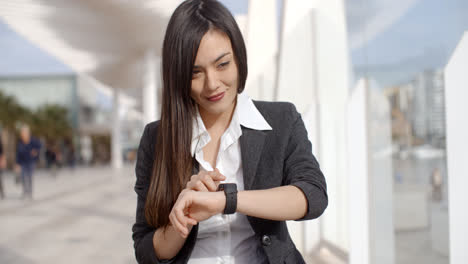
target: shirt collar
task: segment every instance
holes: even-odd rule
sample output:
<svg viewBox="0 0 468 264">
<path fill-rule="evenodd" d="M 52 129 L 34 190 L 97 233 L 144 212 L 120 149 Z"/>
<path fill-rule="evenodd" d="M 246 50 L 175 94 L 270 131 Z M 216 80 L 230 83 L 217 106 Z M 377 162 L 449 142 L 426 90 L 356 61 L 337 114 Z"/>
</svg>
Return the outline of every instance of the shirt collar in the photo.
<svg viewBox="0 0 468 264">
<path fill-rule="evenodd" d="M 243 126 L 251 129 L 258 130 L 272 130 L 272 128 L 264 118 L 263 116 L 256 107 L 250 97 L 244 92 L 238 95 L 237 100 L 237 107 L 239 110 L 239 123 Z"/>
<path fill-rule="evenodd" d="M 264 118 L 262 114 L 258 110 L 249 96 L 245 93 L 242 93 L 237 96 L 237 102 L 230 125 L 227 130 L 230 133 L 225 133 L 223 137 L 228 136 L 227 142 L 222 140 L 222 145 L 229 145 L 235 140 L 240 137 L 242 133 L 241 126 L 256 130 L 272 130 L 272 128 Z M 205 146 L 211 139 L 209 134 L 204 124 L 199 112 L 198 105 L 196 111 L 196 116 L 193 123 L 192 134 L 191 152 L 192 156 Z"/>
<path fill-rule="evenodd" d="M 207 131 L 199 112 L 198 106 L 196 106 L 196 115 L 192 124 L 192 133 L 191 150 L 191 154 L 192 156 L 207 144 L 211 139 L 210 135 Z"/>
</svg>

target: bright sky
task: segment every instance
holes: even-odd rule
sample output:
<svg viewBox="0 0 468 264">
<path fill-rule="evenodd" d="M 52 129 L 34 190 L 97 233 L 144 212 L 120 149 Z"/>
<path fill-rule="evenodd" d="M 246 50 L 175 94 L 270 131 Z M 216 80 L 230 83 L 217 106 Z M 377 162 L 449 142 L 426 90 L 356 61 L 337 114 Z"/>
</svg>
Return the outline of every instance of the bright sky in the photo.
<svg viewBox="0 0 468 264">
<path fill-rule="evenodd" d="M 70 73 L 73 71 L 65 65 L 31 43 L 13 31 L 0 18 L 0 76 L 21 75 L 32 75 L 51 74 Z"/>
<path fill-rule="evenodd" d="M 72 73 L 71 69 L 24 38 L 13 31 L 0 18 L 0 76 L 23 75 L 59 74 L 64 73 Z M 248 7 L 248 0 L 220 0 L 224 5 L 230 9 L 233 14 L 246 14 Z"/>
<path fill-rule="evenodd" d="M 432 68 L 443 67 L 459 40 L 464 30 L 468 30 L 468 0 L 346 0 L 349 40 L 353 64 L 359 69 L 365 66 L 377 70 L 398 71 L 401 78 L 428 67 Z M 50 56 L 11 30 L 0 19 L 0 75 L 70 73 L 71 69 L 54 58 Z M 220 0 L 235 14 L 246 14 L 248 7 L 248 0 Z M 388 78 L 397 78 L 390 74 Z"/>
<path fill-rule="evenodd" d="M 351 54 L 353 63 L 358 71 L 368 72 L 385 85 L 410 81 L 416 74 L 429 69 L 439 69 L 445 66 L 464 32 L 468 30 L 468 0 L 462 0 L 348 0 L 348 22 L 350 44 L 353 48 Z M 370 3 L 366 9 L 362 9 L 363 2 Z"/>
</svg>

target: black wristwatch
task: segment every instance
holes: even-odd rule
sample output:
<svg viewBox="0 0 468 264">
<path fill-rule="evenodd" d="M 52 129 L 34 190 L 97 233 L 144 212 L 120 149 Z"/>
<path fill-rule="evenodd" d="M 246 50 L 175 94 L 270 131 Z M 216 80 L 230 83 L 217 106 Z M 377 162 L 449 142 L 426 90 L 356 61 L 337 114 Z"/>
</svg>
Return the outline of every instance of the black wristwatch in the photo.
<svg viewBox="0 0 468 264">
<path fill-rule="evenodd" d="M 237 187 L 235 183 L 223 183 L 225 184 L 220 184 L 218 187 L 218 191 L 224 191 L 226 198 L 226 205 L 223 214 L 233 214 L 236 212 L 237 206 Z"/>
</svg>

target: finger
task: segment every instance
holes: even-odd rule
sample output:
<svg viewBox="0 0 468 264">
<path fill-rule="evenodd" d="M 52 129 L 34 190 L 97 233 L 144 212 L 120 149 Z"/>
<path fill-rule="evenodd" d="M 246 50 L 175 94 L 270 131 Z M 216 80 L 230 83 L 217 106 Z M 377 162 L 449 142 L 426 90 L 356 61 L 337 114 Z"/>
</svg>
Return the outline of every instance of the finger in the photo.
<svg viewBox="0 0 468 264">
<path fill-rule="evenodd" d="M 215 183 L 212 178 L 208 175 L 207 175 L 202 179 L 204 184 L 209 191 L 216 191 L 217 187 Z"/>
<path fill-rule="evenodd" d="M 194 219 L 190 217 L 187 217 L 188 223 L 194 226 L 197 225 L 197 221 Z"/>
<path fill-rule="evenodd" d="M 182 224 L 178 219 L 176 215 L 173 215 L 173 217 L 175 220 L 177 224 L 175 227 L 175 229 L 182 237 L 186 237 L 188 235 L 186 235 L 188 231 L 187 232 L 187 227 Z"/>
<path fill-rule="evenodd" d="M 194 189 L 197 191 L 201 191 L 208 192 L 208 191 L 207 187 L 206 187 L 204 182 L 200 180 L 198 180 L 195 184 Z"/>
<path fill-rule="evenodd" d="M 195 174 L 191 176 L 189 181 L 188 181 L 186 185 L 186 189 L 194 189 L 194 183 L 198 180 L 200 173 L 202 173 L 201 171 L 199 174 Z"/>
<path fill-rule="evenodd" d="M 194 181 L 198 180 L 203 177 L 205 177 L 203 176 L 210 173 L 210 171 L 201 171 L 196 175 L 194 175 L 195 177 L 194 176 L 192 180 Z"/>
<path fill-rule="evenodd" d="M 183 226 L 177 218 L 175 214 L 175 212 L 174 207 L 169 216 L 169 218 L 176 231 L 179 231 L 177 232 L 182 233 Z"/>
<path fill-rule="evenodd" d="M 184 210 L 184 214 L 186 217 L 188 225 L 189 224 L 193 226 L 195 226 L 197 224 L 197 220 L 196 220 L 190 216 L 190 212 L 189 208 L 186 207 Z"/>
<path fill-rule="evenodd" d="M 184 212 L 183 214 L 183 209 L 179 208 L 174 208 L 174 215 L 179 223 L 184 227 L 186 227 L 186 218 Z"/>
<path fill-rule="evenodd" d="M 217 191 L 219 186 L 221 182 L 219 181 L 214 181 L 214 182 L 216 186 L 216 191 Z"/>
<path fill-rule="evenodd" d="M 200 191 L 205 191 L 202 186 L 197 185 L 197 182 L 201 180 L 206 174 L 207 176 L 207 171 L 202 171 L 195 175 L 192 175 L 189 181 L 186 185 L 186 189 Z"/>
<path fill-rule="evenodd" d="M 177 229 L 181 234 L 183 236 L 188 233 L 187 231 L 187 227 L 183 211 L 185 206 L 184 207 L 185 202 L 184 201 L 183 202 L 186 191 L 183 191 L 174 205 L 171 213 L 177 224 Z"/>
<path fill-rule="evenodd" d="M 173 211 L 172 211 L 169 217 L 170 220 L 175 230 L 183 236 L 183 226 L 178 220 Z"/>
<path fill-rule="evenodd" d="M 218 168 L 215 168 L 215 174 L 213 178 L 213 180 L 222 181 L 226 179 L 226 177 L 222 174 L 221 173 Z"/>
<path fill-rule="evenodd" d="M 188 235 L 187 222 L 187 218 L 184 213 L 183 214 L 184 209 L 181 205 L 185 204 L 184 203 L 183 201 L 179 201 L 181 202 L 176 206 L 174 208 L 175 215 L 178 221 L 182 226 L 181 230 L 183 235 Z"/>
</svg>

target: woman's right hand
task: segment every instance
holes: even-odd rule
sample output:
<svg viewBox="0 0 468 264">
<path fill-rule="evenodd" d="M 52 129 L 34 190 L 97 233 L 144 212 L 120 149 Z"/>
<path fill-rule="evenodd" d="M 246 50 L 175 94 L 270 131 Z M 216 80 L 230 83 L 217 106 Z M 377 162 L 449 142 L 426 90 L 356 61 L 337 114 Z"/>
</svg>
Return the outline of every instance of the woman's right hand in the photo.
<svg viewBox="0 0 468 264">
<path fill-rule="evenodd" d="M 218 169 L 217 168 L 213 171 L 201 171 L 197 174 L 191 176 L 190 180 L 186 185 L 186 189 L 198 191 L 212 192 L 216 191 L 220 182 L 226 179 L 226 177 L 220 173 Z"/>
<path fill-rule="evenodd" d="M 224 193 L 220 192 L 199 192 L 192 190 L 184 189 L 179 195 L 169 215 L 169 219 L 172 226 L 175 230 L 179 232 L 182 237 L 187 238 L 191 230 L 191 227 L 202 221 L 206 220 L 216 214 L 222 213 L 226 203 L 226 199 Z"/>
</svg>

